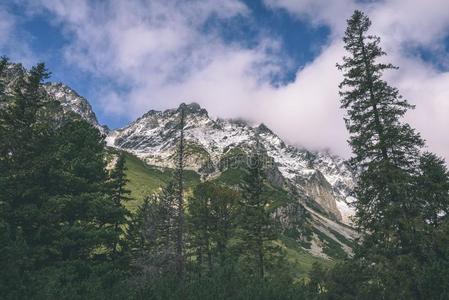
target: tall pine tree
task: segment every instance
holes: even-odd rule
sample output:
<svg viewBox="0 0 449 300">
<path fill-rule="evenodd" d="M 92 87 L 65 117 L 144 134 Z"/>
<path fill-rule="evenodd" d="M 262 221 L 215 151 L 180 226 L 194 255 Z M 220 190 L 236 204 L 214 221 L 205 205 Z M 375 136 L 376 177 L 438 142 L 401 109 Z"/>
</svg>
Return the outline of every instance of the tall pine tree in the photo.
<svg viewBox="0 0 449 300">
<path fill-rule="evenodd" d="M 239 226 L 242 230 L 242 242 L 243 250 L 247 253 L 249 261 L 250 267 L 260 280 L 266 276 L 266 269 L 268 264 L 267 257 L 273 250 L 273 242 L 276 238 L 276 234 L 274 221 L 270 215 L 270 204 L 272 204 L 272 200 L 268 198 L 264 194 L 266 182 L 265 172 L 263 162 L 262 149 L 257 138 L 256 146 L 251 154 L 247 172 L 244 177 L 241 184 L 242 198 L 240 202 L 240 215 Z"/>
<path fill-rule="evenodd" d="M 431 154 L 420 154 L 424 142 L 418 133 L 402 120 L 406 112 L 414 107 L 401 97 L 397 89 L 391 86 L 382 78 L 384 71 L 397 69 L 391 64 L 378 62 L 386 53 L 380 48 L 380 38 L 368 33 L 371 23 L 367 16 L 356 10 L 348 22 L 348 26 L 344 36 L 345 48 L 349 55 L 343 58 L 343 63 L 336 66 L 344 72 L 344 79 L 340 85 L 340 91 L 342 107 L 347 110 L 346 125 L 350 134 L 349 142 L 354 154 L 351 162 L 358 175 L 355 191 L 356 225 L 363 235 L 360 244 L 356 247 L 355 258 L 349 265 L 364 270 L 356 287 L 360 292 L 384 298 L 390 299 L 419 299 L 425 297 L 422 286 L 422 276 L 428 265 L 437 255 L 432 258 L 433 230 L 429 225 L 439 223 L 443 213 L 447 208 L 447 174 L 443 162 Z"/>
<path fill-rule="evenodd" d="M 133 269 L 135 270 L 132 281 L 139 289 L 143 289 L 156 282 L 170 277 L 176 273 L 178 265 L 176 253 L 177 231 L 177 219 L 176 202 L 177 200 L 176 187 L 173 183 L 169 183 L 161 192 L 152 195 L 145 198 L 143 203 L 133 215 L 129 222 L 127 233 L 127 243 L 131 256 Z"/>
<path fill-rule="evenodd" d="M 177 209 L 177 216 L 176 239 L 176 254 L 177 272 L 178 276 L 182 277 L 184 272 L 185 259 L 184 254 L 184 247 L 185 249 L 184 240 L 184 194 L 184 175 L 185 153 L 184 127 L 185 125 L 185 105 L 184 103 L 179 106 L 179 114 L 180 118 L 178 126 L 179 135 L 178 144 L 176 168 L 177 199 L 176 205 Z"/>
<path fill-rule="evenodd" d="M 0 114 L 0 181 L 1 225 L 5 230 L 2 240 L 7 240 L 5 252 L 9 253 L 9 248 L 22 255 L 9 256 L 15 260 L 7 264 L 16 266 L 12 273 L 19 274 L 17 280 L 23 289 L 19 292 L 13 288 L 8 291 L 16 294 L 16 298 L 26 298 L 37 293 L 44 295 L 55 295 L 68 284 L 63 281 L 64 276 L 75 276 L 80 281 L 86 280 L 98 265 L 107 266 L 112 254 L 106 249 L 113 243 L 115 234 L 109 213 L 113 205 L 107 186 L 107 178 L 105 166 L 105 146 L 100 132 L 85 121 L 64 117 L 58 102 L 49 98 L 42 86 L 43 81 L 49 76 L 43 64 L 39 64 L 28 72 L 18 72 L 13 81 L 9 80 L 7 89 L 3 90 Z"/>
<path fill-rule="evenodd" d="M 131 214 L 125 206 L 125 203 L 130 200 L 130 191 L 126 187 L 128 180 L 126 177 L 126 168 L 125 164 L 126 160 L 124 154 L 120 153 L 118 156 L 114 167 L 111 171 L 109 177 L 109 184 L 113 205 L 111 208 L 114 210 L 110 212 L 111 221 L 115 234 L 115 240 L 112 244 L 111 247 L 114 254 L 118 253 L 120 244 L 125 233 L 124 231 L 124 227 L 127 222 L 127 218 Z"/>
<path fill-rule="evenodd" d="M 340 91 L 342 107 L 347 110 L 346 125 L 350 134 L 349 142 L 354 154 L 351 162 L 360 174 L 355 192 L 357 198 L 356 207 L 356 224 L 361 231 L 367 234 L 366 242 L 372 241 L 376 249 L 395 249 L 404 252 L 410 251 L 413 246 L 414 219 L 413 194 L 412 185 L 423 141 L 417 132 L 401 120 L 407 110 L 414 107 L 400 96 L 398 90 L 382 79 L 383 72 L 397 67 L 377 61 L 386 54 L 380 47 L 380 38 L 369 34 L 370 20 L 361 11 L 356 11 L 348 21 L 348 26 L 344 36 L 345 48 L 349 55 L 344 57 L 342 64 L 337 65 L 344 73 L 344 79 L 340 85 Z"/>
</svg>

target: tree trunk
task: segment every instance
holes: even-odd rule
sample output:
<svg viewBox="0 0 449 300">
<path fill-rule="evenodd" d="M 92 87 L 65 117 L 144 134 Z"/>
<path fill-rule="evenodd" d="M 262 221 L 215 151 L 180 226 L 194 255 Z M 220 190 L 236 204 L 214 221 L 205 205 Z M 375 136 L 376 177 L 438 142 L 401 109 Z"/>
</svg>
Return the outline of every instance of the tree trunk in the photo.
<svg viewBox="0 0 449 300">
<path fill-rule="evenodd" d="M 184 213 L 183 192 L 184 188 L 183 186 L 184 180 L 183 176 L 184 160 L 184 124 L 185 114 L 184 109 L 181 105 L 180 110 L 180 127 L 179 125 L 180 132 L 178 154 L 177 176 L 178 192 L 177 202 L 178 210 L 177 216 L 178 218 L 178 223 L 176 243 L 176 252 L 177 272 L 180 277 L 182 277 L 184 269 L 184 242 L 183 238 L 184 224 Z"/>
</svg>

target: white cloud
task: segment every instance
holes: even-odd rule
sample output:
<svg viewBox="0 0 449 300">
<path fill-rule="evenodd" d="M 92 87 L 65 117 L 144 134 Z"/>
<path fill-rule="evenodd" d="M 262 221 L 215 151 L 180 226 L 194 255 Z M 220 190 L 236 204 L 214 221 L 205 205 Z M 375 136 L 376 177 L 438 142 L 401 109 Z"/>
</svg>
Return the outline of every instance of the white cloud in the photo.
<svg viewBox="0 0 449 300">
<path fill-rule="evenodd" d="M 6 5 L 0 3 L 0 55 L 4 55 L 9 57 L 10 59 L 19 61 L 23 63 L 24 65 L 29 66 L 35 61 L 35 57 L 30 49 L 27 41 L 23 34 L 17 30 L 17 25 L 18 21 L 17 17 L 8 10 Z"/>
<path fill-rule="evenodd" d="M 406 119 L 420 131 L 426 140 L 430 150 L 444 156 L 449 162 L 449 141 L 447 137 L 449 124 L 449 72 L 438 70 L 433 64 L 424 62 L 409 51 L 415 47 L 422 47 L 429 51 L 433 51 L 434 58 L 438 63 L 449 58 L 447 51 L 442 51 L 444 38 L 448 37 L 449 21 L 449 2 L 445 0 L 433 0 L 429 1 L 413 0 L 397 0 L 360 3 L 351 0 L 337 1 L 326 1 L 266 0 L 267 5 L 275 9 L 285 9 L 300 18 L 309 18 L 313 23 L 322 24 L 327 24 L 333 32 L 333 38 L 328 49 L 323 52 L 309 67 L 309 72 L 317 74 L 337 71 L 329 64 L 323 69 L 321 64 L 327 55 L 327 60 L 336 62 L 341 60 L 343 52 L 337 50 L 328 51 L 333 48 L 342 49 L 339 45 L 342 33 L 345 25 L 344 21 L 352 12 L 354 8 L 362 9 L 368 14 L 373 23 L 372 32 L 381 36 L 383 46 L 389 54 L 387 59 L 400 67 L 398 71 L 391 72 L 385 75 L 391 83 L 399 88 L 401 93 L 412 103 L 416 105 L 416 110 L 409 112 Z M 339 76 L 334 76 L 325 81 L 329 90 L 339 82 Z M 340 125 L 335 128 L 331 126 L 323 128 L 322 132 L 329 134 L 333 128 L 338 137 L 342 135 Z M 339 149 L 343 139 L 338 138 L 330 146 Z M 336 96 L 334 92 L 322 98 L 323 103 Z M 340 111 L 333 106 L 335 115 L 339 115 Z M 315 96 L 319 94 L 318 88 L 312 92 Z M 318 86 L 322 82 L 318 80 L 313 85 Z"/>
<path fill-rule="evenodd" d="M 331 27 L 334 34 L 339 34 L 344 30 L 346 23 L 346 19 L 354 9 L 358 8 L 358 6 L 354 0 L 264 0 L 265 5 L 273 9 L 284 9 L 292 14 L 292 15 L 302 19 L 306 19 L 316 25 L 328 25 Z"/>
<path fill-rule="evenodd" d="M 34 0 L 27 6 L 34 10 L 46 9 L 55 17 L 55 25 L 60 26 L 71 40 L 65 50 L 65 58 L 74 65 L 110 81 L 111 85 L 126 85 L 125 91 L 99 87 L 97 101 L 102 104 L 104 113 L 134 118 L 151 108 L 160 109 L 173 107 L 183 101 L 197 101 L 208 109 L 212 115 L 224 117 L 245 117 L 255 121 L 263 121 L 288 141 L 311 148 L 329 147 L 340 154 L 348 155 L 347 136 L 339 106 L 337 85 L 342 78 L 335 65 L 344 54 L 341 39 L 346 20 L 356 7 L 365 10 L 373 21 L 373 32 L 382 36 L 382 44 L 389 53 L 388 59 L 402 68 L 386 76 L 418 108 L 407 115 L 407 119 L 422 132 L 432 150 L 449 158 L 449 141 L 446 137 L 449 126 L 449 74 L 440 70 L 412 55 L 408 48 L 420 46 L 434 52 L 434 57 L 443 61 L 448 55 L 442 49 L 442 39 L 446 36 L 449 25 L 449 2 L 445 0 L 398 0 L 371 2 L 361 2 L 353 0 L 264 0 L 265 5 L 272 10 L 284 9 L 294 16 L 315 25 L 327 25 L 331 30 L 330 40 L 315 59 L 298 71 L 295 81 L 285 86 L 273 87 L 266 78 L 288 66 L 288 58 L 282 56 L 282 44 L 272 37 L 262 35 L 257 47 L 249 49 L 237 43 L 227 44 L 215 30 L 205 32 L 201 27 L 212 17 L 222 19 L 249 16 L 252 12 L 238 0 L 221 1 L 217 0 L 192 1 L 160 0 L 106 1 Z"/>
</svg>

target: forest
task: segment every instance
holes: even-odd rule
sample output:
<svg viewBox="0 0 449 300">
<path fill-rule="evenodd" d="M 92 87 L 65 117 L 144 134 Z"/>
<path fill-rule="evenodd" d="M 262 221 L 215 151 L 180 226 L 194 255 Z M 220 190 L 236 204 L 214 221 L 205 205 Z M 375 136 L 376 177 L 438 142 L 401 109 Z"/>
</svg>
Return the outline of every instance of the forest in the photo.
<svg viewBox="0 0 449 300">
<path fill-rule="evenodd" d="M 354 226 L 359 234 L 350 256 L 335 260 L 330 264 L 315 263 L 306 276 L 298 277 L 292 273 L 285 249 L 279 242 L 281 227 L 271 211 L 277 199 L 267 194 L 267 175 L 263 151 L 257 144 L 248 156 L 249 161 L 237 189 L 215 182 L 201 182 L 191 187 L 185 165 L 187 151 L 184 137 L 185 115 L 181 108 L 175 140 L 177 144 L 176 165 L 166 185 L 155 193 L 145 195 L 136 208 L 128 204 L 134 200 L 128 185 L 126 153 L 106 146 L 103 133 L 77 115 L 64 113 L 59 102 L 50 100 L 41 85 L 51 76 L 44 64 L 39 64 L 12 81 L 8 72 L 8 58 L 2 57 L 0 64 L 0 299 L 328 299 L 449 299 L 449 174 L 445 161 L 436 154 L 426 151 L 425 142 L 418 132 L 404 121 L 404 115 L 413 108 L 383 77 L 384 72 L 394 71 L 397 67 L 386 62 L 380 37 L 369 34 L 371 22 L 363 12 L 355 11 L 348 21 L 343 40 L 346 54 L 337 65 L 344 78 L 339 87 L 341 107 L 346 112 L 344 121 L 350 136 L 348 142 L 353 152 L 349 163 L 357 175 L 354 197 Z"/>
</svg>

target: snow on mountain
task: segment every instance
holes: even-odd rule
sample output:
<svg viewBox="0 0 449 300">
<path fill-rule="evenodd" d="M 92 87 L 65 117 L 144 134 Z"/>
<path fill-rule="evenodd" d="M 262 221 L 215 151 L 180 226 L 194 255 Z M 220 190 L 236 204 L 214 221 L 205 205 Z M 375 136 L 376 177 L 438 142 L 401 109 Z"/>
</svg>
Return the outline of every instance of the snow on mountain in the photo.
<svg viewBox="0 0 449 300">
<path fill-rule="evenodd" d="M 187 151 L 191 150 L 187 163 L 187 168 L 192 169 L 207 177 L 215 175 L 220 172 L 225 157 L 237 149 L 247 153 L 256 143 L 257 138 L 265 150 L 267 155 L 274 163 L 275 168 L 281 173 L 282 179 L 302 193 L 309 195 L 325 210 L 333 215 L 336 219 L 345 223 L 349 223 L 349 218 L 353 213 L 347 201 L 351 200 L 349 193 L 353 187 L 353 176 L 345 162 L 340 158 L 327 152 L 312 152 L 287 145 L 275 134 L 263 124 L 253 127 L 243 121 L 233 120 L 211 119 L 206 110 L 195 103 L 183 106 L 186 112 L 185 136 L 187 144 Z M 134 154 L 149 164 L 162 167 L 174 167 L 174 156 L 176 149 L 180 108 L 161 111 L 151 110 L 135 121 L 124 128 L 110 132 L 106 139 L 109 146 L 119 148 Z"/>
<path fill-rule="evenodd" d="M 97 128 L 104 134 L 109 130 L 105 127 L 100 125 L 92 108 L 89 102 L 85 98 L 81 96 L 75 91 L 69 87 L 61 83 L 48 83 L 43 86 L 48 95 L 54 99 L 60 102 L 64 112 L 72 112 L 77 114 Z"/>
<path fill-rule="evenodd" d="M 95 114 L 89 102 L 75 91 L 63 83 L 46 83 L 42 85 L 42 87 L 51 99 L 56 100 L 60 102 L 63 110 L 66 113 L 75 113 L 95 127 L 99 129 L 104 134 L 108 133 L 108 128 L 99 124 Z M 13 63 L 8 63 L 6 67 L 6 76 L 5 80 L 6 84 L 5 90 L 12 89 L 16 80 L 28 72 L 21 64 Z"/>
</svg>

